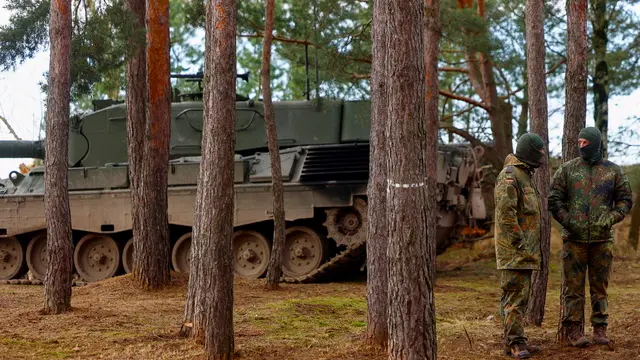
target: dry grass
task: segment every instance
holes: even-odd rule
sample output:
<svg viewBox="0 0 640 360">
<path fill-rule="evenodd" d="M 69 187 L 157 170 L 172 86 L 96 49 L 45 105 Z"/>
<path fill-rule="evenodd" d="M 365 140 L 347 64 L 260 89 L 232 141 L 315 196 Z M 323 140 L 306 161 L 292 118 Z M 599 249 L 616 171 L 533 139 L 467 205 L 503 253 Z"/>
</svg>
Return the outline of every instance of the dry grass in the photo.
<svg viewBox="0 0 640 360">
<path fill-rule="evenodd" d="M 149 293 L 135 289 L 128 275 L 74 289 L 72 302 L 73 312 L 62 315 L 39 315 L 43 295 L 41 286 L 1 285 L 0 293 L 0 359 L 204 359 L 202 347 L 178 336 L 186 292 L 186 277 L 174 275 L 172 286 L 160 291 Z M 366 328 L 365 284 L 363 280 L 327 284 L 285 285 L 280 291 L 268 292 L 262 289 L 263 281 L 235 280 L 235 335 L 237 359 L 382 359 L 387 357 L 365 345 L 362 336 Z M 439 359 L 495 359 L 506 358 L 502 355 L 501 324 L 498 314 L 499 288 L 499 274 L 496 270 L 491 239 L 469 248 L 452 249 L 438 258 L 436 301 Z M 636 300 L 640 294 L 640 266 L 637 255 L 623 244 L 629 223 L 625 222 L 617 226 L 616 255 L 610 287 L 610 336 L 617 342 L 614 352 L 602 347 L 575 349 L 554 344 L 558 315 L 560 277 L 558 256 L 561 245 L 557 228 L 553 230 L 551 269 L 545 319 L 542 328 L 528 326 L 526 330 L 531 342 L 543 345 L 543 353 L 537 358 L 552 359 L 626 359 L 640 357 L 640 345 L 636 340 L 640 327 L 640 312 Z"/>
</svg>

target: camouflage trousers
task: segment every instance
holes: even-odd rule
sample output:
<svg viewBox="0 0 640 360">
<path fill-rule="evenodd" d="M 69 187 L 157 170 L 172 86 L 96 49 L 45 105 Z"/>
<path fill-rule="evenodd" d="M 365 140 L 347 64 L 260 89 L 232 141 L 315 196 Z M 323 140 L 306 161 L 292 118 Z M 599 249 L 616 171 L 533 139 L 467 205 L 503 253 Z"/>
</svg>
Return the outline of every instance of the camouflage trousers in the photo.
<svg viewBox="0 0 640 360">
<path fill-rule="evenodd" d="M 500 304 L 500 313 L 503 323 L 505 343 L 509 346 L 519 343 L 526 344 L 527 340 L 524 331 L 524 319 L 530 294 L 532 270 L 501 270 L 501 286 L 502 292 Z"/>
<path fill-rule="evenodd" d="M 561 251 L 562 267 L 562 321 L 563 327 L 573 324 L 581 325 L 584 317 L 585 297 L 585 280 L 588 272 L 591 307 L 591 322 L 592 326 L 608 324 L 608 302 L 607 291 L 613 257 L 612 252 L 613 242 L 586 243 L 565 242 Z"/>
</svg>

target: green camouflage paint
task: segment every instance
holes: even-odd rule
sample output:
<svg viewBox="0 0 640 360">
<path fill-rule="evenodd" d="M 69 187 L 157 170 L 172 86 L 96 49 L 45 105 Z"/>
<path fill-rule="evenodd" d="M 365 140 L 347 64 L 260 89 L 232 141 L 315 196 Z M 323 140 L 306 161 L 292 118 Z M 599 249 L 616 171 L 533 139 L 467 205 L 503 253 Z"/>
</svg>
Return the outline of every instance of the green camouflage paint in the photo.
<svg viewBox="0 0 640 360">
<path fill-rule="evenodd" d="M 549 208 L 553 216 L 563 226 L 562 235 L 563 240 L 586 243 L 613 240 L 612 226 L 622 220 L 632 207 L 632 194 L 628 179 L 619 166 L 608 160 L 602 161 L 592 166 L 580 158 L 576 158 L 560 166 L 553 178 L 549 200 Z"/>
<path fill-rule="evenodd" d="M 524 331 L 524 318 L 530 294 L 532 270 L 539 270 L 541 261 L 540 246 L 540 235 L 541 205 L 538 192 L 534 185 L 531 176 L 534 169 L 518 159 L 511 153 L 505 160 L 505 164 L 496 181 L 495 194 L 495 240 L 497 267 L 501 272 L 501 288 L 500 311 L 503 321 L 505 343 L 509 346 L 516 344 L 526 344 L 527 340 Z"/>
<path fill-rule="evenodd" d="M 597 161 L 592 165 L 579 157 L 562 164 L 554 175 L 549 200 L 549 209 L 553 216 L 562 226 L 563 249 L 561 254 L 562 268 L 562 319 L 563 327 L 577 325 L 581 327 L 585 304 L 585 281 L 588 271 L 592 312 L 591 321 L 592 326 L 608 325 L 608 298 L 607 291 L 612 262 L 613 233 L 612 226 L 623 220 L 632 207 L 632 194 L 628 179 L 619 166 L 608 160 Z"/>
<path fill-rule="evenodd" d="M 565 242 L 561 251 L 562 265 L 562 285 L 564 289 L 562 300 L 563 326 L 568 326 L 572 323 L 577 325 L 581 323 L 584 312 L 585 294 L 585 283 L 587 268 L 589 280 L 591 305 L 592 311 L 591 322 L 592 326 L 603 325 L 608 325 L 608 302 L 607 291 L 612 262 L 612 242 L 581 243 L 575 242 Z"/>
<path fill-rule="evenodd" d="M 497 269 L 522 269 L 539 270 L 541 259 L 540 249 L 541 217 L 541 206 L 538 192 L 533 183 L 531 176 L 532 168 L 519 160 L 513 155 L 508 155 L 503 169 L 497 177 L 495 191 L 495 241 L 497 265 Z"/>
<path fill-rule="evenodd" d="M 531 280 L 532 270 L 501 270 L 501 284 L 502 294 L 500 302 L 500 310 L 503 323 L 504 335 L 505 342 L 509 346 L 516 344 L 526 344 L 527 340 L 524 330 L 524 317 L 528 303 L 531 284 Z"/>
</svg>

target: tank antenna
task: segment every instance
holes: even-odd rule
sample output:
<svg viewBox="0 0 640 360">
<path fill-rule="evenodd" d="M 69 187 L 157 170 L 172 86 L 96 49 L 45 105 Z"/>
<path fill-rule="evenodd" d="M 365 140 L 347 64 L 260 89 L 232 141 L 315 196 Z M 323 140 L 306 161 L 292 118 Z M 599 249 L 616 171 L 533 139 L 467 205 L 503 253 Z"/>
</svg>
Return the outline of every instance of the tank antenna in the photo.
<svg viewBox="0 0 640 360">
<path fill-rule="evenodd" d="M 314 26 L 315 48 L 315 57 L 316 85 L 316 100 L 320 101 L 319 86 L 319 80 L 318 57 L 318 48 L 319 44 L 318 31 L 317 25 L 318 21 L 317 2 L 315 0 L 313 1 L 314 21 Z"/>
<path fill-rule="evenodd" d="M 309 63 L 308 46 L 308 42 L 304 43 L 305 49 L 305 64 L 306 84 L 306 90 L 305 94 L 306 96 L 306 100 L 309 101 L 310 99 L 310 89 L 309 68 Z"/>
</svg>

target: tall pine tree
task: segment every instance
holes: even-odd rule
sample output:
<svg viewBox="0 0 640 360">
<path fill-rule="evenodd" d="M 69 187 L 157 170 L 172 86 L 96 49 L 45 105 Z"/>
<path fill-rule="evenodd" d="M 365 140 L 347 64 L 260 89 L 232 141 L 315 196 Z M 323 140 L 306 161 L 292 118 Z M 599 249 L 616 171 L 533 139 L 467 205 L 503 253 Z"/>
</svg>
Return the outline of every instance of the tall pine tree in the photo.
<svg viewBox="0 0 640 360">
<path fill-rule="evenodd" d="M 372 47 L 372 72 L 371 77 L 372 99 L 372 112 L 370 136 L 370 163 L 368 189 L 368 223 L 366 247 L 367 259 L 367 303 L 368 307 L 367 336 L 370 343 L 386 349 L 388 337 L 387 322 L 387 242 L 388 227 L 387 223 L 386 202 L 387 178 L 386 148 L 387 96 L 387 75 L 386 48 L 388 8 L 388 2 L 383 0 L 373 0 Z"/>
<path fill-rule="evenodd" d="M 527 68 L 528 107 L 530 115 L 532 132 L 540 136 L 544 143 L 545 159 L 548 159 L 549 144 L 548 127 L 548 115 L 547 94 L 545 62 L 544 19 L 544 0 L 527 0 L 526 8 Z M 541 225 L 541 270 L 534 272 L 532 282 L 532 292 L 528 307 L 528 319 L 534 324 L 541 326 L 544 316 L 549 267 L 550 245 L 550 216 L 542 216 Z M 550 174 L 548 161 L 546 161 L 535 171 L 534 180 L 540 195 L 541 203 L 541 214 L 548 214 L 548 206 L 549 182 Z"/>
<path fill-rule="evenodd" d="M 386 124 L 388 181 L 387 185 L 388 247 L 388 327 L 389 337 L 388 350 L 390 359 L 436 359 L 436 344 L 433 281 L 435 276 L 431 262 L 435 257 L 435 248 L 428 244 L 436 239 L 428 239 L 428 205 L 429 187 L 425 178 L 428 162 L 436 159 L 427 159 L 427 124 L 426 101 L 414 101 L 426 98 L 424 20 L 424 0 L 398 0 L 389 3 L 389 11 L 385 13 L 389 28 L 385 43 L 388 50 L 385 61 L 388 67 L 388 116 Z M 437 76 L 431 70 L 428 76 Z"/>
<path fill-rule="evenodd" d="M 45 217 L 47 228 L 47 239 L 46 256 L 48 260 L 44 286 L 45 299 L 44 313 L 62 313 L 70 310 L 71 304 L 73 260 L 71 221 L 68 193 L 68 130 L 70 87 L 71 35 L 71 0 L 60 0 L 50 2 L 50 59 L 48 85 L 49 89 L 47 100 L 46 129 L 47 135 L 45 149 L 46 156 L 45 167 L 45 191 L 44 195 Z"/>
</svg>

